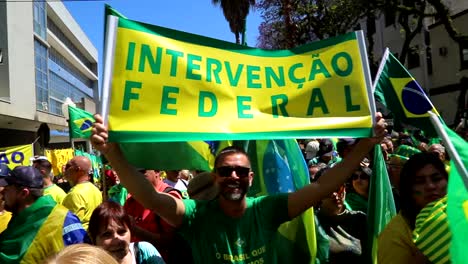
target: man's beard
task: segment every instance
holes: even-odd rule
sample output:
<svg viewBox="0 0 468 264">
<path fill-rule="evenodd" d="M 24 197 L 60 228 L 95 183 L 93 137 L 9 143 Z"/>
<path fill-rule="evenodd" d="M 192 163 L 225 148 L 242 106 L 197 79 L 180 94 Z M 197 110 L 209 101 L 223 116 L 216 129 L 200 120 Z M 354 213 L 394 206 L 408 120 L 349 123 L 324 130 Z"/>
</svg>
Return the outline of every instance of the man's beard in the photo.
<svg viewBox="0 0 468 264">
<path fill-rule="evenodd" d="M 247 193 L 249 189 L 249 184 L 246 182 L 241 181 L 239 182 L 225 182 L 221 184 L 220 189 L 220 193 L 223 198 L 230 201 L 238 201 L 242 200 Z M 239 192 L 231 192 L 225 189 L 229 189 L 232 187 L 239 189 Z"/>
</svg>

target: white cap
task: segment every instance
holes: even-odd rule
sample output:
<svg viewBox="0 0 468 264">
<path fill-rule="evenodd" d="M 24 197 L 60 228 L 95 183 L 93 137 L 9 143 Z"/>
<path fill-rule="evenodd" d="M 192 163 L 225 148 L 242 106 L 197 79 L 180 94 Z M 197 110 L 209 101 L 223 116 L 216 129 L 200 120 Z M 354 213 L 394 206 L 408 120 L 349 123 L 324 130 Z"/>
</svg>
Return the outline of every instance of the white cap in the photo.
<svg viewBox="0 0 468 264">
<path fill-rule="evenodd" d="M 30 158 L 30 161 L 33 162 L 43 160 L 48 160 L 46 156 L 36 156 L 38 155 L 35 156 Z"/>
</svg>

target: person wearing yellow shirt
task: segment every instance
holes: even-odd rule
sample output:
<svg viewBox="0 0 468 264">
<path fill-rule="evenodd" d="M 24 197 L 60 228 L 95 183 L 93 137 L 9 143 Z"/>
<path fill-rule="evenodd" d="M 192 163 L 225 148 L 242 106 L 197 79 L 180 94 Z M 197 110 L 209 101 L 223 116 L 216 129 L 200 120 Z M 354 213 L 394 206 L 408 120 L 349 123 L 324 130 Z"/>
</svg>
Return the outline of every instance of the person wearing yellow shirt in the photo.
<svg viewBox="0 0 468 264">
<path fill-rule="evenodd" d="M 11 218 L 12 214 L 4 209 L 4 199 L 2 193 L 4 187 L 0 187 L 0 234 L 6 229 Z M 9 169 L 7 165 L 3 163 L 0 163 L 0 178 L 4 178 L 4 177 L 8 176 L 10 170 Z"/>
<path fill-rule="evenodd" d="M 4 210 L 3 205 L 3 201 L 1 206 L 0 204 L 0 234 L 6 229 L 10 220 L 12 216 L 11 212 Z M 3 190 L 3 187 L 2 187 L 0 191 Z"/>
<path fill-rule="evenodd" d="M 51 184 L 47 186 L 44 186 L 44 195 L 49 195 L 55 200 L 57 204 L 62 204 L 62 203 L 64 199 L 67 194 L 63 191 L 64 190 L 55 184 L 54 185 L 50 179 Z"/>
<path fill-rule="evenodd" d="M 52 164 L 44 157 L 39 157 L 33 160 L 33 167 L 37 168 L 41 173 L 43 177 L 43 184 L 44 186 L 43 195 L 50 195 L 57 204 L 61 204 L 66 195 L 63 189 L 53 183 Z"/>
<path fill-rule="evenodd" d="M 387 225 L 378 237 L 378 264 L 384 264 L 403 263 L 420 264 L 430 263 L 422 251 L 418 249 L 413 241 L 413 232 L 416 226 L 416 220 L 417 216 L 424 207 L 430 203 L 442 198 L 446 195 L 447 191 L 448 176 L 443 163 L 439 158 L 439 156 L 429 152 L 413 154 L 405 164 L 401 171 L 399 188 L 400 196 L 400 211 Z"/>
<path fill-rule="evenodd" d="M 91 162 L 87 157 L 81 156 L 77 156 L 68 162 L 65 168 L 65 178 L 71 183 L 72 187 L 68 194 L 65 197 L 62 204 L 79 217 L 86 231 L 88 229 L 90 217 L 95 208 L 102 203 L 102 195 L 99 189 L 89 181 L 89 172 L 91 169 Z"/>
</svg>

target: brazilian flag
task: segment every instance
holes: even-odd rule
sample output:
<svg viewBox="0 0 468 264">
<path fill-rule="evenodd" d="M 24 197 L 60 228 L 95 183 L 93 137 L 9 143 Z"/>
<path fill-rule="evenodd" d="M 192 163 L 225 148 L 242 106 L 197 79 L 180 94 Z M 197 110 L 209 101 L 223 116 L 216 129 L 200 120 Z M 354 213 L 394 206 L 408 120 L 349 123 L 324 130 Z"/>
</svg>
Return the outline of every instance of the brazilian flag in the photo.
<svg viewBox="0 0 468 264">
<path fill-rule="evenodd" d="M 248 154 L 251 162 L 252 170 L 255 174 L 254 180 L 247 196 L 259 196 L 293 192 L 309 184 L 310 183 L 308 169 L 301 151 L 296 140 L 292 139 L 285 139 L 283 140 L 263 140 L 235 141 L 233 144 L 244 148 Z M 270 257 L 277 260 L 277 263 L 305 263 L 309 264 L 318 263 L 315 256 L 327 254 L 323 250 L 328 250 L 328 248 L 321 247 L 318 252 L 316 240 L 314 212 L 312 207 L 310 208 L 301 215 L 281 225 L 272 243 L 276 249 Z"/>
<path fill-rule="evenodd" d="M 68 111 L 69 109 L 69 127 L 70 139 L 78 138 L 82 138 L 87 139 L 91 136 L 92 130 L 92 126 L 95 121 L 93 114 L 81 109 L 75 107 L 69 106 Z"/>
<path fill-rule="evenodd" d="M 395 58 L 391 52 L 387 49 L 384 54 L 374 84 L 374 92 L 375 98 L 388 108 L 393 114 L 395 123 L 411 125 L 424 131 L 428 136 L 435 137 L 437 134 L 429 119 L 428 111 L 430 111 L 439 116 L 439 115 L 425 92 L 404 66 Z"/>
</svg>

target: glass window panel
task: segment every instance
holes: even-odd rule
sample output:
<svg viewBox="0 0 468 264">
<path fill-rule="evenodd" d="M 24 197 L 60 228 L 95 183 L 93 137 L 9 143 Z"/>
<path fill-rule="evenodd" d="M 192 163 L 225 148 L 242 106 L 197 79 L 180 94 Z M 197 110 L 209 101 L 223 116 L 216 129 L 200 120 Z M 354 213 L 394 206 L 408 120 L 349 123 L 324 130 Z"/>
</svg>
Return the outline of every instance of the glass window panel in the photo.
<svg viewBox="0 0 468 264">
<path fill-rule="evenodd" d="M 36 85 L 41 85 L 43 82 L 42 73 L 38 70 L 36 70 L 36 81 L 37 79 Z"/>
<path fill-rule="evenodd" d="M 44 58 L 42 61 L 41 68 L 45 70 L 46 68 L 47 70 L 47 62 Z"/>
</svg>

